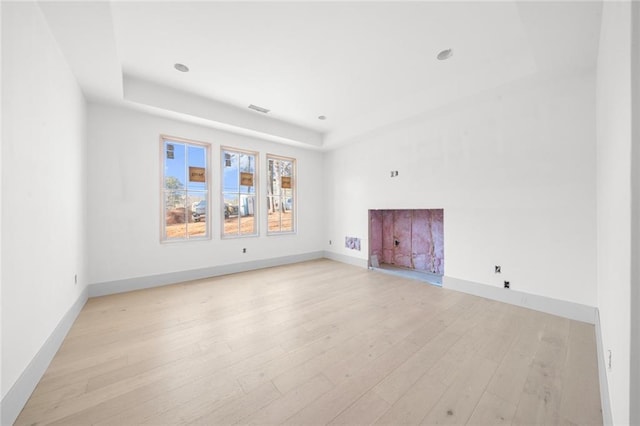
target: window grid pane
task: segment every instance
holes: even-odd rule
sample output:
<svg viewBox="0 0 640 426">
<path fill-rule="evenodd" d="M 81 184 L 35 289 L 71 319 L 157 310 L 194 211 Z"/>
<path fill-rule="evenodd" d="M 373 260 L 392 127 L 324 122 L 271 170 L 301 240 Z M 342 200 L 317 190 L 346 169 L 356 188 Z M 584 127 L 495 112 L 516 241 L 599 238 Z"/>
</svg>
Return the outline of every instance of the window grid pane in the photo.
<svg viewBox="0 0 640 426">
<path fill-rule="evenodd" d="M 191 238 L 208 238 L 209 234 L 208 225 L 208 172 L 207 168 L 208 146 L 203 144 L 178 141 L 163 137 L 162 149 L 163 167 L 163 187 L 162 191 L 163 203 L 163 224 L 162 241 L 174 241 L 187 240 Z"/>
<path fill-rule="evenodd" d="M 238 151 L 231 149 L 222 149 L 221 161 L 222 173 L 223 225 L 222 229 L 223 237 L 250 236 L 258 235 L 256 219 L 257 211 L 256 195 L 257 179 L 256 173 L 257 163 L 257 153 Z"/>
<path fill-rule="evenodd" d="M 295 232 L 295 222 L 294 218 L 295 210 L 294 184 L 295 160 L 283 158 L 267 156 L 268 160 L 268 194 L 267 198 L 268 216 L 268 234 L 287 233 Z"/>
</svg>

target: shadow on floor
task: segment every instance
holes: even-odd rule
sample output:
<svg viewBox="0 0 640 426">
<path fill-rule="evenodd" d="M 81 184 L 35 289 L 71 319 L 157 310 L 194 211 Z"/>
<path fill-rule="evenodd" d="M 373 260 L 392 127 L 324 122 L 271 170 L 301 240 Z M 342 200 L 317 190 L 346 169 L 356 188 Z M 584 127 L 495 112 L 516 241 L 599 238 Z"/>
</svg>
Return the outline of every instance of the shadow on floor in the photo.
<svg viewBox="0 0 640 426">
<path fill-rule="evenodd" d="M 384 264 L 380 264 L 379 267 L 370 267 L 372 270 L 416 280 L 424 282 L 437 286 L 442 287 L 442 275 L 439 275 L 421 271 L 399 267 L 392 265 Z"/>
</svg>

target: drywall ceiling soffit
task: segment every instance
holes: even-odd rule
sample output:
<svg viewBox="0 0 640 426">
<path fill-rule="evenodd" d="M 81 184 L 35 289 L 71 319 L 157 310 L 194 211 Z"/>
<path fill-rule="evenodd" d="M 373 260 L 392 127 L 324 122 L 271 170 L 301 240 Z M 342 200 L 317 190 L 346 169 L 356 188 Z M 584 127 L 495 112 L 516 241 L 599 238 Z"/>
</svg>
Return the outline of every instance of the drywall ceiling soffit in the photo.
<svg viewBox="0 0 640 426">
<path fill-rule="evenodd" d="M 108 2 L 58 2 L 40 1 L 39 6 L 45 17 L 51 31 L 77 80 L 80 87 L 87 99 L 113 101 L 121 100 L 123 91 L 120 61 L 118 56 L 110 5 Z"/>
<path fill-rule="evenodd" d="M 270 117 L 330 135 L 324 138 L 324 146 L 340 145 L 342 140 L 468 94 L 467 87 L 474 91 L 513 80 L 533 71 L 531 55 L 526 46 L 526 36 L 519 21 L 517 8 L 511 3 L 411 2 L 346 2 L 182 3 L 178 2 L 148 3 L 115 2 L 113 7 L 120 58 L 125 73 L 242 108 L 251 103 L 271 108 Z M 446 63 L 435 60 L 437 53 L 447 47 L 455 48 L 454 58 Z M 175 72 L 173 62 L 186 63 L 192 70 L 186 74 Z M 317 120 L 319 115 L 327 115 L 328 121 Z"/>
<path fill-rule="evenodd" d="M 113 2 L 75 3 L 41 2 L 41 6 L 88 99 L 109 98 L 157 112 L 161 110 L 189 120 L 208 121 L 210 126 L 310 147 L 333 148 L 382 127 L 539 72 L 570 71 L 595 63 L 601 2 L 528 2 L 139 2 L 117 1 Z M 453 47 L 455 56 L 445 63 L 434 58 L 440 49 Z M 246 108 L 250 103 L 272 109 L 265 117 Z M 182 74 L 172 68 L 175 62 L 186 63 L 192 71 Z M 318 120 L 318 115 L 326 115 L 329 120 Z"/>
<path fill-rule="evenodd" d="M 258 112 L 240 108 L 208 98 L 182 91 L 128 75 L 124 75 L 124 99 L 129 102 L 162 110 L 173 113 L 171 117 L 178 118 L 192 117 L 188 121 L 244 135 L 302 147 L 321 148 L 324 135 L 316 131 L 267 117 Z"/>
<path fill-rule="evenodd" d="M 40 1 L 39 6 L 85 97 L 90 101 L 114 103 L 159 115 L 257 138 L 308 148 L 321 147 L 323 135 L 316 131 L 268 117 L 260 116 L 255 112 L 173 88 L 123 74 L 114 28 L 110 2 L 62 2 Z"/>
</svg>

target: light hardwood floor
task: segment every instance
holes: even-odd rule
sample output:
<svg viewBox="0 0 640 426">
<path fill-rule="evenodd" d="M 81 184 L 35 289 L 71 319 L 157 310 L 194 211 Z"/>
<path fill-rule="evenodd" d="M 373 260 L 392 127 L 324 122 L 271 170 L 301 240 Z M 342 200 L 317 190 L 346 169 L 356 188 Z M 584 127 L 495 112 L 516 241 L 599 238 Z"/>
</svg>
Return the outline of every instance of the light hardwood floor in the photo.
<svg viewBox="0 0 640 426">
<path fill-rule="evenodd" d="M 260 424 L 420 424 L 601 424 L 594 326 L 327 260 L 320 260 L 128 293 L 90 299 L 18 419 L 16 424 L 226 424 L 237 423 Z"/>
</svg>

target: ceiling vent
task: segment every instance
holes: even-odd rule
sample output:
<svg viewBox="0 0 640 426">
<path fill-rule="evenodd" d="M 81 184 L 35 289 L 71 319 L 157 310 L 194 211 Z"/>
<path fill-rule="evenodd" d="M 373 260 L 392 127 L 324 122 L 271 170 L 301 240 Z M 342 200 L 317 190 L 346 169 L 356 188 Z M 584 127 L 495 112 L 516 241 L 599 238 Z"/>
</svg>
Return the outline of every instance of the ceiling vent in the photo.
<svg viewBox="0 0 640 426">
<path fill-rule="evenodd" d="M 259 112 L 263 113 L 267 113 L 271 110 L 262 107 L 251 104 L 251 105 L 248 106 L 249 109 L 252 109 Z"/>
</svg>

